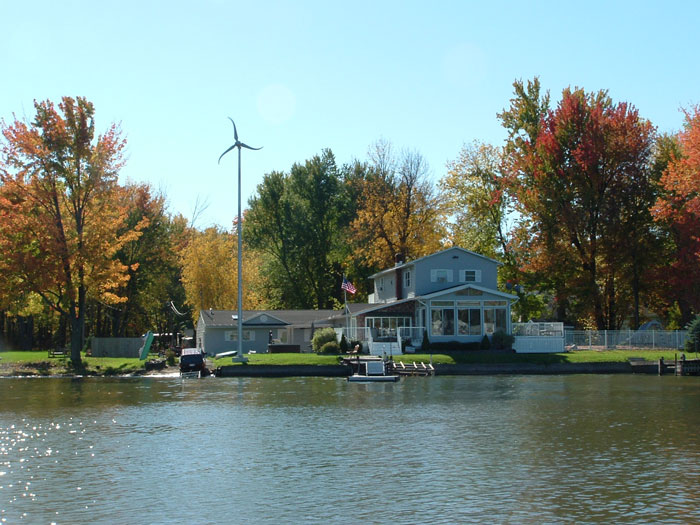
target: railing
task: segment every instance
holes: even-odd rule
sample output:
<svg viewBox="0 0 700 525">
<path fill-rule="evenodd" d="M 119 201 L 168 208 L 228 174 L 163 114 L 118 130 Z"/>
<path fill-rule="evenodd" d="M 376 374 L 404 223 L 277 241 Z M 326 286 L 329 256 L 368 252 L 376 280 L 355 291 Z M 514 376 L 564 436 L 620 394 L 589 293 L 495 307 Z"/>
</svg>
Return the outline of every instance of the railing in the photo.
<svg viewBox="0 0 700 525">
<path fill-rule="evenodd" d="M 530 322 L 526 323 L 512 323 L 512 336 L 526 336 L 549 337 L 564 337 L 564 324 L 561 322 Z"/>
<path fill-rule="evenodd" d="M 583 331 L 575 330 L 565 330 L 565 344 L 566 348 L 603 350 L 614 349 L 649 349 L 664 348 L 680 350 L 684 348 L 689 334 L 684 330 L 671 331 L 651 330 L 605 330 L 601 331 L 587 330 Z"/>
<path fill-rule="evenodd" d="M 352 341 L 368 342 L 372 341 L 372 334 L 370 328 L 360 327 L 343 327 L 341 328 L 335 328 L 335 330 L 338 341 L 339 341 L 344 334 L 349 344 Z"/>
</svg>

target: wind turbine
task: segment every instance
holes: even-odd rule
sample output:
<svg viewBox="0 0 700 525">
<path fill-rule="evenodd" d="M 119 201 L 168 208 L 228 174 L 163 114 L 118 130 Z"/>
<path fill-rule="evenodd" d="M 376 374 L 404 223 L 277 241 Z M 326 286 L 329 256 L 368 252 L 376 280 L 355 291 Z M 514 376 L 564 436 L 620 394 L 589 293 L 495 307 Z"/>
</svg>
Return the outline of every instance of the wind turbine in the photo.
<svg viewBox="0 0 700 525">
<path fill-rule="evenodd" d="M 234 129 L 234 135 L 235 143 L 222 153 L 218 161 L 219 165 L 222 157 L 233 149 L 238 147 L 238 210 L 237 221 L 238 255 L 238 266 L 237 270 L 238 284 L 238 317 L 237 321 L 238 335 L 238 352 L 234 360 L 242 362 L 248 361 L 243 354 L 242 343 L 243 339 L 242 324 L 243 319 L 242 310 L 242 235 L 241 198 L 241 149 L 244 148 L 252 150 L 261 150 L 262 148 L 254 148 L 244 143 L 239 140 L 236 125 L 232 118 L 228 117 L 232 122 Z"/>
</svg>

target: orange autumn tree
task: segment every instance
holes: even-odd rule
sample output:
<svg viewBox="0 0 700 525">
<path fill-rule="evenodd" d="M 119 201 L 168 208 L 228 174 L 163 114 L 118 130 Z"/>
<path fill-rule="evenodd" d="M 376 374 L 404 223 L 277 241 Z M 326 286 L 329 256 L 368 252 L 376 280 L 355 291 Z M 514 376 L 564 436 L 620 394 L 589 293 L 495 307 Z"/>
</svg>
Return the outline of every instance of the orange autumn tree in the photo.
<svg viewBox="0 0 700 525">
<path fill-rule="evenodd" d="M 668 297 L 679 306 L 683 326 L 690 321 L 694 314 L 700 313 L 700 106 L 696 106 L 685 113 L 685 129 L 677 135 L 680 153 L 671 159 L 661 178 L 662 194 L 657 201 L 653 209 L 655 219 L 668 228 L 673 246 L 672 250 L 673 254 L 668 263 L 662 270 L 663 281 L 666 285 Z"/>
<path fill-rule="evenodd" d="M 125 143 L 116 125 L 112 124 L 104 134 L 95 136 L 94 105 L 82 97 L 64 97 L 57 107 L 50 101 L 35 102 L 36 115 L 32 123 L 16 120 L 8 125 L 3 121 L 0 127 L 2 134 L 0 169 L 0 273 L 4 275 L 3 282 L 11 282 L 12 290 L 37 293 L 52 308 L 68 319 L 71 335 L 71 359 L 75 366 L 80 366 L 84 333 L 86 300 L 89 293 L 107 303 L 117 303 L 123 299 L 115 292 L 127 278 L 126 267 L 113 257 L 123 244 L 139 235 L 137 228 L 119 234 L 126 217 L 126 211 L 118 197 L 118 171 L 123 166 L 122 153 Z"/>
</svg>

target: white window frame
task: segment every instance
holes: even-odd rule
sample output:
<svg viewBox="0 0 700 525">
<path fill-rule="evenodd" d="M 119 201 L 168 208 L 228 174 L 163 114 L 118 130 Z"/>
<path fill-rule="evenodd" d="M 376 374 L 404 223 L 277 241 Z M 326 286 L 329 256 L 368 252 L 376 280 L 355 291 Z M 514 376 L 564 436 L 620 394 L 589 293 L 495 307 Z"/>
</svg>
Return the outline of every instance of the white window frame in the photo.
<svg viewBox="0 0 700 525">
<path fill-rule="evenodd" d="M 453 269 L 431 269 L 431 282 L 436 283 L 449 283 L 453 282 Z"/>
<path fill-rule="evenodd" d="M 407 270 L 408 271 L 405 271 L 403 275 L 404 277 L 404 287 L 408 289 L 411 285 L 411 272 Z"/>
<path fill-rule="evenodd" d="M 225 332 L 224 339 L 228 342 L 237 342 L 238 340 L 237 336 L 238 330 L 230 330 Z M 250 329 L 243 329 L 243 341 L 255 341 L 255 331 Z"/>
</svg>

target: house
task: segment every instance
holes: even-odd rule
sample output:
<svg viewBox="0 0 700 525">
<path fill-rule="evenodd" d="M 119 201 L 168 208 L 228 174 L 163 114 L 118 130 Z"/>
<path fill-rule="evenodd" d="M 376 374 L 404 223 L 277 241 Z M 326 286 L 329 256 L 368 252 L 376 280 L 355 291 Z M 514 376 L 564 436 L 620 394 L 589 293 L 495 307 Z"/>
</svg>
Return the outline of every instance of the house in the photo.
<svg viewBox="0 0 700 525">
<path fill-rule="evenodd" d="M 243 317 L 243 353 L 253 351 L 257 353 L 266 352 L 271 339 L 277 343 L 298 345 L 301 351 L 310 351 L 311 338 L 315 329 L 331 326 L 343 326 L 344 311 L 328 310 L 261 310 L 249 311 L 242 311 Z M 196 329 L 197 337 L 196 346 L 210 355 L 238 349 L 238 312 L 234 310 L 209 310 L 200 311 Z"/>
<path fill-rule="evenodd" d="M 369 303 L 349 303 L 346 310 L 284 310 L 243 312 L 243 352 L 266 352 L 270 338 L 281 343 L 299 345 L 301 351 L 309 351 L 313 330 L 324 327 L 334 327 L 339 334 L 345 332 L 348 341 L 358 340 L 372 353 L 377 355 L 399 353 L 405 347 L 420 347 L 425 331 L 431 342 L 478 342 L 497 331 L 512 332 L 510 309 L 517 296 L 497 290 L 498 261 L 458 247 L 453 247 L 409 262 L 398 256 L 395 266 L 372 275 L 374 290 L 369 297 Z M 237 330 L 237 311 L 201 310 L 197 325 L 197 346 L 210 355 L 238 349 Z"/>
<path fill-rule="evenodd" d="M 351 325 L 353 329 L 365 329 L 370 332 L 369 336 L 374 343 L 395 342 L 397 338 L 410 346 L 420 346 L 424 330 L 432 342 L 450 341 L 469 342 L 481 341 L 484 335 L 491 336 L 495 331 L 511 332 L 511 305 L 518 300 L 517 296 L 502 292 L 497 289 L 497 272 L 501 262 L 458 247 L 453 247 L 406 263 L 401 256 L 397 256 L 395 266 L 372 275 L 374 291 L 370 296 L 367 307 L 352 314 Z"/>
</svg>

